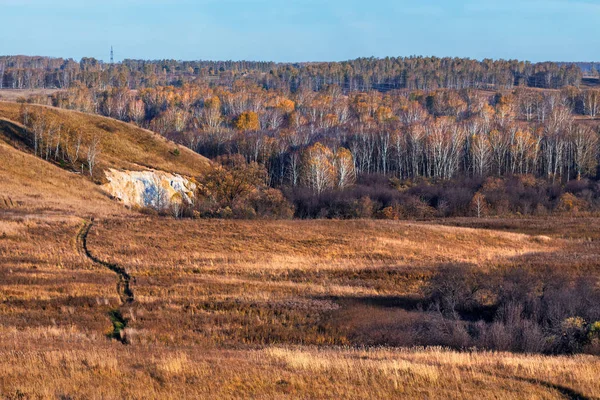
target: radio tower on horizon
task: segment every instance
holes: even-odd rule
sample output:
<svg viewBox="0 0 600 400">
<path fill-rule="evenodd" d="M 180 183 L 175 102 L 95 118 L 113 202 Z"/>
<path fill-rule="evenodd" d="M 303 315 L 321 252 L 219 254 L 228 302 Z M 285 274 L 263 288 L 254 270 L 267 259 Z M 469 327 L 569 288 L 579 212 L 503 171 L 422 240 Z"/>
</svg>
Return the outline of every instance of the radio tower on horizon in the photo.
<svg viewBox="0 0 600 400">
<path fill-rule="evenodd" d="M 110 63 L 113 64 L 114 64 L 114 54 L 113 47 L 111 44 L 110 59 Z"/>
</svg>

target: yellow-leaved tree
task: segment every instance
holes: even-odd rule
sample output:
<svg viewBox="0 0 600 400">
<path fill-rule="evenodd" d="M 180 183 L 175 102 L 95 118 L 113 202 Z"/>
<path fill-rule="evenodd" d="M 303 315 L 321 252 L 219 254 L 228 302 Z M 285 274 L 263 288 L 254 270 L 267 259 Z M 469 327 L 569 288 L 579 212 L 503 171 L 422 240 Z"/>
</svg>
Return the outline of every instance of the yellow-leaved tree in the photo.
<svg viewBox="0 0 600 400">
<path fill-rule="evenodd" d="M 336 182 L 336 169 L 334 163 L 334 156 L 331 150 L 322 144 L 317 142 L 306 150 L 303 155 L 302 170 L 302 178 L 304 185 L 312 189 L 318 194 L 322 193 L 324 190 L 332 188 Z"/>
<path fill-rule="evenodd" d="M 337 182 L 336 183 L 338 188 L 344 188 L 351 185 L 355 182 L 356 177 L 353 158 L 352 154 L 348 149 L 341 147 L 336 151 L 334 160 L 334 164 L 336 171 Z"/>
<path fill-rule="evenodd" d="M 209 129 L 216 129 L 221 123 L 222 118 L 221 111 L 221 102 L 218 96 L 214 96 L 209 98 L 204 101 L 204 107 L 202 113 L 202 121 L 205 127 Z"/>
<path fill-rule="evenodd" d="M 250 111 L 246 111 L 239 115 L 234 124 L 236 129 L 240 131 L 256 131 L 260 129 L 260 123 L 258 113 Z"/>
</svg>

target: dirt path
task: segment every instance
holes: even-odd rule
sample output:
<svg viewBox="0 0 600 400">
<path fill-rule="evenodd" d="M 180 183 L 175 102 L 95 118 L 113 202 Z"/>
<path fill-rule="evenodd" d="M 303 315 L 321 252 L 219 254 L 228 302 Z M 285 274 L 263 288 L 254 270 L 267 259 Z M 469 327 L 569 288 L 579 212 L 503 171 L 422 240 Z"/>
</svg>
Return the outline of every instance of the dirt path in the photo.
<svg viewBox="0 0 600 400">
<path fill-rule="evenodd" d="M 128 343 L 125 329 L 129 321 L 123 316 L 125 312 L 131 310 L 131 306 L 134 301 L 134 294 L 131 288 L 131 277 L 124 268 L 120 267 L 116 264 L 110 263 L 102 260 L 93 255 L 90 251 L 87 245 L 87 237 L 93 225 L 93 220 L 91 221 L 85 221 L 82 226 L 77 235 L 77 247 L 81 254 L 91 260 L 96 264 L 109 269 L 118 275 L 118 279 L 116 288 L 120 299 L 120 307 L 109 312 L 109 316 L 113 325 L 113 330 L 110 337 L 119 340 L 124 344 Z"/>
</svg>

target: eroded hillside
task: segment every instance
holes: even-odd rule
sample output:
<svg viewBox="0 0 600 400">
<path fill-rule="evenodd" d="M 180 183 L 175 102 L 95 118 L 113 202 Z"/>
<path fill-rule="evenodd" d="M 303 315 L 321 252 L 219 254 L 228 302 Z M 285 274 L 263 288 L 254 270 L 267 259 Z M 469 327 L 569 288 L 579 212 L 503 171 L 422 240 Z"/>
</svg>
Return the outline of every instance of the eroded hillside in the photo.
<svg viewBox="0 0 600 400">
<path fill-rule="evenodd" d="M 210 168 L 210 162 L 205 158 L 154 133 L 119 121 L 72 111 L 61 110 L 49 107 L 0 102 L 0 143 L 2 147 L 0 173 L 4 208 L 27 207 L 64 207 L 68 204 L 71 210 L 81 212 L 101 207 L 108 202 L 107 194 L 122 201 L 127 206 L 152 206 L 156 203 L 191 202 L 195 185 L 192 181 L 194 177 L 202 176 Z M 89 181 L 105 184 L 100 188 Z"/>
</svg>

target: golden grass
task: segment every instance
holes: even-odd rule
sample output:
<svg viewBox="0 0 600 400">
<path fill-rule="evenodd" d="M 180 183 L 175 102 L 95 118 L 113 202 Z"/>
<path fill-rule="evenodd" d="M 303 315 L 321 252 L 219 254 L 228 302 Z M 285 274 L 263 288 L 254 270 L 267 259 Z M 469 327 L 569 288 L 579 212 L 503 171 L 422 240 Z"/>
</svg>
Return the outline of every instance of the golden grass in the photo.
<svg viewBox="0 0 600 400">
<path fill-rule="evenodd" d="M 207 270 L 243 266 L 243 270 L 270 271 L 274 273 L 299 269 L 347 270 L 353 266 L 424 266 L 443 263 L 471 263 L 481 265 L 500 259 L 540 252 L 551 252 L 563 246 L 560 240 L 541 241 L 532 235 L 431 225 L 409 222 L 360 220 L 356 221 L 278 221 L 162 220 L 158 230 L 154 219 L 133 219 L 100 221 L 91 241 L 99 247 L 113 247 L 117 249 L 106 256 L 113 261 L 125 264 L 134 271 L 142 275 L 152 270 L 154 266 L 164 272 L 165 268 L 183 270 L 202 268 Z"/>
<path fill-rule="evenodd" d="M 76 250 L 75 236 L 81 225 L 81 220 L 77 218 L 49 216 L 44 218 L 24 217 L 11 215 L 4 215 L 0 221 L 0 319 L 4 328 L 16 328 L 20 329 L 49 327 L 58 329 L 75 326 L 82 331 L 100 334 L 111 326 L 110 322 L 106 319 L 105 314 L 118 300 L 114 287 L 114 276 L 111 272 L 93 265 Z"/>
<path fill-rule="evenodd" d="M 578 396 L 593 398 L 600 392 L 600 358 L 591 356 L 559 357 L 487 352 L 458 352 L 436 348 L 369 348 L 367 334 L 377 334 L 377 326 L 390 327 L 407 318 L 419 318 L 418 313 L 378 305 L 377 299 L 415 296 L 439 266 L 449 262 L 471 264 L 483 269 L 514 263 L 534 266 L 560 257 L 575 272 L 581 267 L 571 258 L 573 249 L 580 249 L 593 263 L 598 252 L 597 243 L 545 231 L 543 225 L 528 234 L 482 229 L 450 227 L 427 223 L 381 221 L 266 221 L 178 220 L 127 215 L 107 217 L 103 208 L 88 237 L 88 248 L 98 258 L 117 263 L 132 275 L 136 303 L 124 310 L 128 346 L 107 337 L 112 327 L 107 313 L 117 307 L 116 274 L 82 256 L 75 239 L 83 220 L 57 211 L 32 214 L 12 210 L 0 214 L 0 398 L 179 399 L 212 398 L 306 399 L 403 398 L 458 399 L 557 399 Z M 541 240 L 536 236 L 550 234 L 550 240 Z"/>
<path fill-rule="evenodd" d="M 493 398 L 499 395 L 498 390 L 502 390 L 501 398 L 523 398 L 528 397 L 551 398 L 561 390 L 565 392 L 576 386 L 582 395 L 593 395 L 600 390 L 600 384 L 596 378 L 600 365 L 597 358 L 589 356 L 565 357 L 551 357 L 488 352 L 477 352 L 459 353 L 442 349 L 382 349 L 342 350 L 303 348 L 272 348 L 264 351 L 291 369 L 308 372 L 312 375 L 327 375 L 349 380 L 361 379 L 364 386 L 374 390 L 374 397 L 381 398 L 395 394 L 389 390 L 394 387 L 397 395 L 417 395 L 429 398 L 472 398 Z M 372 385 L 374 379 L 387 383 L 381 386 Z M 549 389 L 549 393 L 544 393 L 544 389 Z"/>
<path fill-rule="evenodd" d="M 565 246 L 564 240 L 555 239 L 541 242 L 533 236 L 516 233 L 430 225 L 411 222 L 377 221 L 244 221 L 159 219 L 139 217 L 135 218 L 97 220 L 88 237 L 88 246 L 92 252 L 126 269 L 135 279 L 133 285 L 137 302 L 130 325 L 132 342 L 182 344 L 189 340 L 207 345 L 254 345 L 284 343 L 307 344 L 349 344 L 349 336 L 355 328 L 366 328 L 382 322 L 359 314 L 366 310 L 362 304 L 383 297 L 418 297 L 423 285 L 441 264 L 466 263 L 485 269 L 526 257 L 550 257 Z M 398 311 L 377 309 L 366 315 L 398 317 Z M 354 320 L 349 327 L 345 318 Z"/>
<path fill-rule="evenodd" d="M 404 398 L 457 399 L 558 399 L 582 396 L 593 398 L 600 390 L 599 381 L 600 365 L 597 358 L 588 356 L 554 357 L 485 352 L 459 353 L 442 349 L 361 349 L 298 347 L 271 347 L 260 350 L 171 349 L 161 346 L 122 346 L 98 341 L 68 338 L 53 341 L 55 346 L 70 343 L 70 349 L 42 348 L 46 343 L 42 341 L 39 346 L 22 352 L 4 348 L 0 352 L 0 392 L 3 396 L 47 399 L 60 397 L 101 399 L 147 399 L 240 398 L 278 399 L 283 398 L 338 399 L 370 398 L 375 399 Z"/>
<path fill-rule="evenodd" d="M 110 199 L 99 187 L 80 175 L 69 172 L 29 154 L 17 150 L 0 139 L 0 212 L 4 211 L 15 212 L 36 211 L 44 214 L 42 218 L 53 212 L 61 214 L 84 215 L 124 215 L 128 213 L 126 209 Z M 3 203 L 3 199 L 10 199 L 11 204 L 7 206 Z"/>
</svg>

